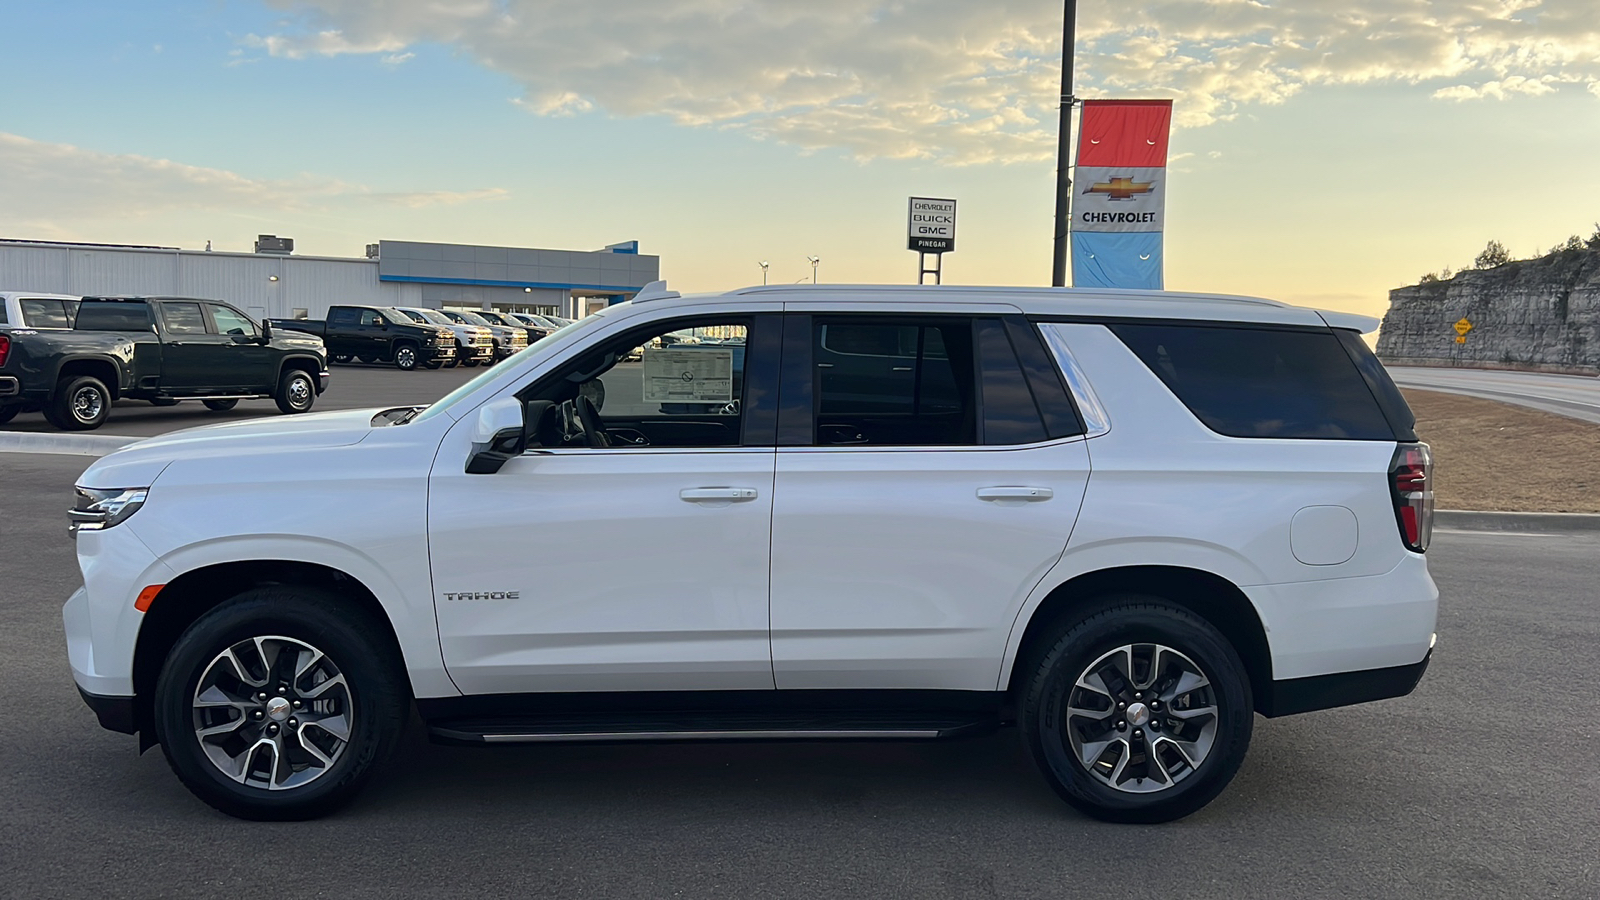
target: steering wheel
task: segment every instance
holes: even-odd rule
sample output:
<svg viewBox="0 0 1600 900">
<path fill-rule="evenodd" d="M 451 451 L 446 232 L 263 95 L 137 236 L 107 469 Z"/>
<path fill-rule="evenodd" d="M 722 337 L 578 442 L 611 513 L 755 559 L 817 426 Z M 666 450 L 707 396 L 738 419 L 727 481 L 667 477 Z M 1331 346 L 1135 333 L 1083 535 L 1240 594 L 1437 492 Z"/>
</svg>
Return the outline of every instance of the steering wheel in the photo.
<svg viewBox="0 0 1600 900">
<path fill-rule="evenodd" d="M 605 448 L 611 446 L 604 424 L 593 402 L 586 396 L 580 394 L 575 400 L 575 406 L 583 432 L 589 448 Z"/>
</svg>

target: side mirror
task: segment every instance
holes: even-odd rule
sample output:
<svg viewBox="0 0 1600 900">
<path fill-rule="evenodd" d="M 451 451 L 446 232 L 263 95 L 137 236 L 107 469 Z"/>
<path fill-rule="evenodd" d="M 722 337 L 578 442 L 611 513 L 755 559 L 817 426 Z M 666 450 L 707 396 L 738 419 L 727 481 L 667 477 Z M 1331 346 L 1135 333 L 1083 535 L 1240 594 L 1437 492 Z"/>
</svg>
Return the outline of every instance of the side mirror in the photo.
<svg viewBox="0 0 1600 900">
<path fill-rule="evenodd" d="M 522 402 L 514 396 L 488 402 L 480 408 L 471 432 L 473 451 L 465 466 L 466 474 L 495 474 L 509 460 L 521 455 L 527 447 L 527 430 Z"/>
<path fill-rule="evenodd" d="M 272 338 L 272 327 L 267 319 L 263 319 L 260 324 L 260 336 L 262 344 L 264 345 L 270 342 Z"/>
</svg>

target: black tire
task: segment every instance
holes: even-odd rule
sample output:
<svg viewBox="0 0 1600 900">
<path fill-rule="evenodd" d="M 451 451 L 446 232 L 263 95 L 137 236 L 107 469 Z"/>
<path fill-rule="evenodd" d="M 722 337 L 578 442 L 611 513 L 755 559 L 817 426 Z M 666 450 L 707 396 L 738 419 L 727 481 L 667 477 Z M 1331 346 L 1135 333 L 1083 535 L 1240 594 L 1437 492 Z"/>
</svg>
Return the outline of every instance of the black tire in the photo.
<svg viewBox="0 0 1600 900">
<path fill-rule="evenodd" d="M 297 414 L 309 411 L 314 403 L 316 396 L 316 388 L 315 381 L 310 373 L 301 369 L 287 369 L 282 375 L 279 387 L 274 399 L 281 412 L 285 414 Z"/>
<path fill-rule="evenodd" d="M 1019 722 L 1026 743 L 1040 769 L 1057 793 L 1080 812 L 1109 822 L 1154 823 L 1177 820 L 1204 807 L 1228 785 L 1245 757 L 1254 723 L 1250 680 L 1235 650 L 1215 628 L 1195 614 L 1156 597 L 1127 595 L 1108 597 L 1054 624 L 1023 674 Z M 1094 734 L 1095 716 L 1067 716 L 1069 701 L 1082 706 L 1098 703 L 1099 691 L 1082 691 L 1076 684 L 1097 661 L 1126 645 L 1162 645 L 1180 656 L 1164 656 L 1163 673 L 1190 662 L 1211 684 L 1168 698 L 1187 707 L 1215 706 L 1215 715 L 1179 720 L 1177 708 L 1138 709 L 1139 717 L 1152 716 L 1142 728 L 1134 728 L 1129 714 L 1119 722 L 1107 724 L 1105 733 Z M 1126 755 L 1120 790 L 1107 777 L 1092 773 L 1071 744 L 1067 729 L 1081 727 L 1092 732 L 1080 738 L 1086 748 L 1111 733 L 1117 724 L 1115 743 L 1095 757 L 1104 773 Z M 1173 735 L 1193 739 L 1208 720 L 1214 723 L 1208 750 L 1192 768 L 1182 762 Z M 1150 698 L 1135 701 L 1131 692 L 1136 685 L 1124 683 L 1126 709 L 1132 710 Z M 1148 749 L 1153 744 L 1172 762 L 1173 772 L 1154 760 Z M 1149 793 L 1131 792 L 1145 783 L 1133 773 L 1152 774 Z M 1158 674 L 1148 690 L 1161 688 L 1166 676 Z M 1105 708 L 1118 701 L 1107 698 Z"/>
<path fill-rule="evenodd" d="M 381 625 L 334 593 L 292 586 L 272 586 L 248 590 L 205 614 L 185 631 L 166 657 L 155 686 L 153 725 L 173 773 L 201 800 L 226 814 L 252 820 L 301 820 L 319 817 L 349 802 L 396 746 L 410 711 L 403 665 Z M 349 692 L 343 696 L 324 691 L 349 726 L 347 743 L 332 753 L 331 766 L 305 765 L 312 758 L 290 743 L 283 753 L 303 766 L 288 777 L 312 775 L 306 783 L 274 790 L 234 780 L 210 759 L 196 734 L 198 715 L 193 703 L 200 680 L 225 650 L 253 644 L 258 636 L 301 643 L 320 651 L 343 678 Z M 272 671 L 255 671 L 268 682 L 262 717 L 252 722 L 255 710 L 240 709 L 240 733 L 270 726 L 283 742 L 300 738 L 294 726 L 273 724 L 272 699 L 280 694 L 272 684 Z M 317 687 L 318 666 L 309 666 L 301 679 L 288 678 L 290 699 Z M 304 726 L 307 740 L 316 735 L 326 747 L 328 733 Z M 242 767 L 245 781 L 251 779 L 249 763 Z M 246 743 L 260 735 L 240 734 Z"/>
<path fill-rule="evenodd" d="M 231 410 L 237 406 L 238 399 L 227 399 L 205 400 L 203 402 L 206 408 L 210 410 L 219 412 Z"/>
<path fill-rule="evenodd" d="M 20 404 L 11 404 L 13 405 L 0 406 L 0 425 L 4 425 L 12 420 L 20 413 L 22 408 Z"/>
<path fill-rule="evenodd" d="M 376 358 L 364 356 L 360 356 L 355 358 L 360 362 L 369 364 L 377 361 Z"/>
<path fill-rule="evenodd" d="M 396 367 L 404 371 L 410 371 L 415 369 L 419 360 L 419 353 L 415 345 L 404 343 L 400 343 L 394 347 L 394 363 Z"/>
<path fill-rule="evenodd" d="M 100 427 L 108 417 L 111 404 L 109 391 L 103 382 L 91 376 L 69 376 L 62 378 L 45 408 L 46 418 L 56 427 L 63 430 L 91 430 Z"/>
<path fill-rule="evenodd" d="M 436 360 L 432 360 L 422 364 L 422 367 L 431 370 L 437 370 L 443 365 L 442 361 Z"/>
<path fill-rule="evenodd" d="M 330 357 L 331 362 L 342 364 L 349 364 L 355 358 L 349 354 L 335 354 Z"/>
<path fill-rule="evenodd" d="M 467 368 L 476 368 L 480 363 L 479 358 L 475 356 L 472 357 L 460 359 L 460 366 Z"/>
</svg>

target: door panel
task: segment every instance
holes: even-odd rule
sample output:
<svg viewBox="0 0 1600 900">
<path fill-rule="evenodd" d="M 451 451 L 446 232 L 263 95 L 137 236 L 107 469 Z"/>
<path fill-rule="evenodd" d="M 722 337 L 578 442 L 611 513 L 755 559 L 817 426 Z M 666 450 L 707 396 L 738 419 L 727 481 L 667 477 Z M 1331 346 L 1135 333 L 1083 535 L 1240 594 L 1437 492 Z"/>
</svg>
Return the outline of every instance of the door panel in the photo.
<svg viewBox="0 0 1600 900">
<path fill-rule="evenodd" d="M 236 310 L 220 304 L 207 304 L 213 328 L 221 340 L 218 345 L 226 352 L 219 354 L 219 367 L 215 375 L 219 387 L 232 392 L 271 392 L 275 390 L 279 352 L 258 342 L 259 331 L 254 321 Z"/>
<path fill-rule="evenodd" d="M 200 303 L 196 301 L 166 301 L 159 304 L 163 327 L 161 391 L 177 396 L 210 392 L 219 388 L 215 381 L 225 369 L 224 362 L 230 339 L 210 332 Z"/>
<path fill-rule="evenodd" d="M 778 455 L 772 535 L 772 646 L 776 687 L 994 690 L 1009 633 L 1026 595 L 1063 553 L 1082 500 L 1090 466 L 1084 440 L 1072 440 L 1019 448 L 876 450 L 865 448 L 781 448 Z"/>
<path fill-rule="evenodd" d="M 495 475 L 463 475 L 461 461 L 440 459 L 431 483 L 429 528 L 440 638 L 448 671 L 459 688 L 469 694 L 544 691 L 733 690 L 773 688 L 768 625 L 768 553 L 775 451 L 770 448 L 631 449 L 534 451 L 510 461 Z"/>
</svg>

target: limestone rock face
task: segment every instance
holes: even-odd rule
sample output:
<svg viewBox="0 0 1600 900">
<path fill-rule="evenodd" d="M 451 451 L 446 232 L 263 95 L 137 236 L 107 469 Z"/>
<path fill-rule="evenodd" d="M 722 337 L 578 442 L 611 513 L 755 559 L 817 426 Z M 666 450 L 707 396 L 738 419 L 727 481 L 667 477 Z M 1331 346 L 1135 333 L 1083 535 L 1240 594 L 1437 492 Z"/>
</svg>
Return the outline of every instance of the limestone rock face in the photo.
<svg viewBox="0 0 1600 900">
<path fill-rule="evenodd" d="M 1600 251 L 1567 249 L 1538 259 L 1512 262 L 1491 269 L 1463 271 L 1452 279 L 1397 288 L 1390 292 L 1390 309 L 1384 317 L 1377 344 L 1377 353 L 1385 362 L 1586 371 L 1600 370 Z M 1465 343 L 1456 344 L 1454 324 L 1465 317 L 1474 325 Z"/>
</svg>

